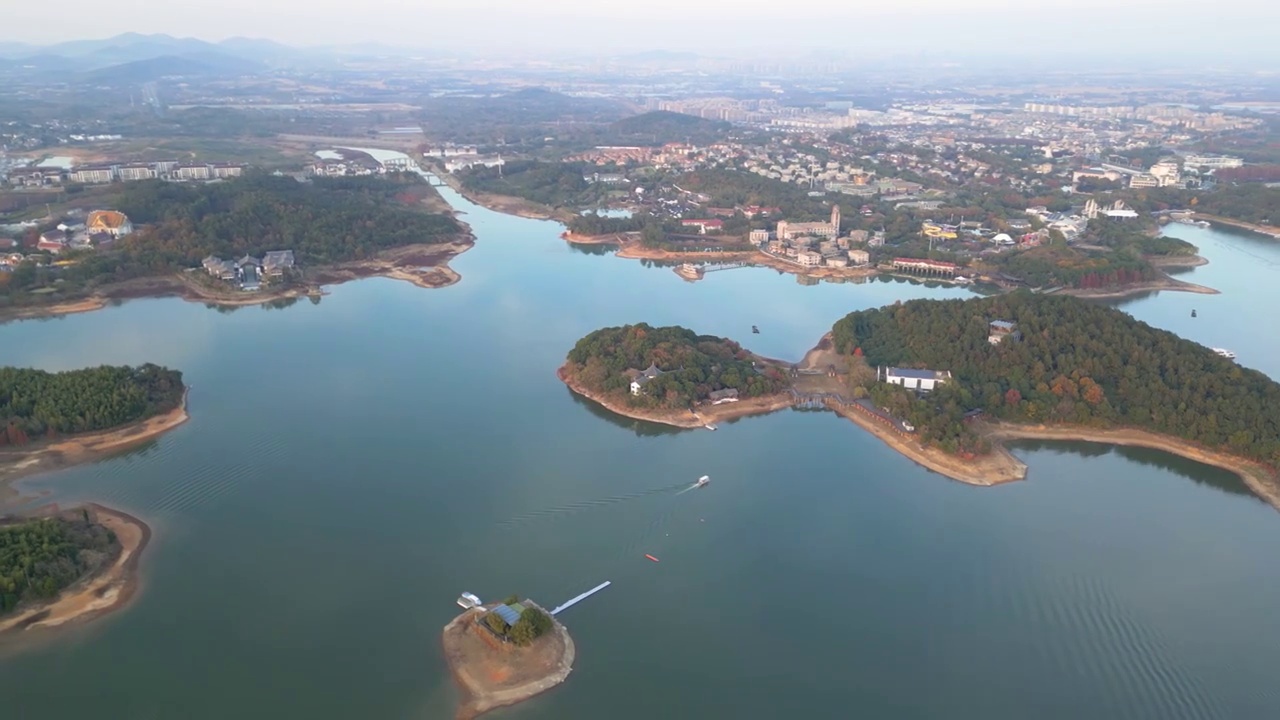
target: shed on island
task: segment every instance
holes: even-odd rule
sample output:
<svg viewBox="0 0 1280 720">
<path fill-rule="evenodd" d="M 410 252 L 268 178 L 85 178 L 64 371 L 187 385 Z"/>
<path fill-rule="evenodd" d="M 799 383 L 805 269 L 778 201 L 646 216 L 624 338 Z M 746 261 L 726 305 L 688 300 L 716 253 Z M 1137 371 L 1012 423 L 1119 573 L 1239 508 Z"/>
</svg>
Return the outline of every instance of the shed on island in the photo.
<svg viewBox="0 0 1280 720">
<path fill-rule="evenodd" d="M 989 333 L 988 340 L 990 344 L 995 345 L 1003 342 L 1007 337 L 1016 340 L 1020 339 L 1021 335 L 1017 328 L 1016 323 L 1010 321 L 1000 320 L 994 320 L 989 322 Z"/>
</svg>

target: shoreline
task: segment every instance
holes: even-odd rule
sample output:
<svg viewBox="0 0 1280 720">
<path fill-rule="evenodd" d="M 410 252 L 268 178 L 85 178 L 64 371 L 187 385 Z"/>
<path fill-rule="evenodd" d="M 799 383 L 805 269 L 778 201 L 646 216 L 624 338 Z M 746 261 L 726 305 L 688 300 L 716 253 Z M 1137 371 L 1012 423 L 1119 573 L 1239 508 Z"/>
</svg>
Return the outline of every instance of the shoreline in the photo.
<svg viewBox="0 0 1280 720">
<path fill-rule="evenodd" d="M 466 188 L 454 175 L 433 166 L 428 166 L 426 170 L 442 180 L 446 185 L 470 202 L 495 212 L 536 220 L 552 220 L 565 224 L 575 216 L 572 212 L 539 203 L 519 197 L 493 194 Z"/>
<path fill-rule="evenodd" d="M 151 528 L 141 520 L 129 514 L 94 503 L 84 505 L 93 512 L 95 519 L 114 533 L 121 544 L 121 550 L 115 561 L 107 568 L 68 587 L 52 600 L 24 610 L 12 617 L 0 621 L 0 641 L 17 637 L 27 637 L 31 631 L 46 632 L 87 623 L 123 608 L 135 597 L 140 584 L 138 568 L 142 554 L 152 538 Z"/>
<path fill-rule="evenodd" d="M 1219 290 L 1205 286 L 1176 279 L 1164 272 L 1164 277 L 1156 280 L 1115 288 L 1077 289 L 1065 289 L 1053 294 L 1074 296 L 1083 299 L 1118 299 L 1141 293 L 1163 291 L 1174 291 L 1208 295 L 1222 294 Z M 1176 265 L 1176 267 L 1194 267 L 1208 263 L 1207 262 L 1194 265 Z M 1162 265 L 1154 264 L 1158 269 Z M 1174 265 L 1164 265 L 1168 267 L 1175 267 Z"/>
<path fill-rule="evenodd" d="M 51 318 L 94 311 L 135 299 L 176 297 L 184 301 L 220 307 L 243 307 L 268 304 L 281 300 L 314 296 L 314 289 L 374 277 L 385 277 L 409 282 L 420 288 L 431 289 L 446 287 L 461 281 L 461 275 L 449 267 L 449 262 L 474 246 L 474 237 L 468 227 L 460 235 L 444 243 L 407 245 L 381 251 L 373 259 L 343 262 L 303 270 L 304 280 L 283 290 L 249 293 L 231 290 L 216 290 L 190 280 L 185 272 L 133 279 L 106 286 L 85 298 L 51 304 L 0 309 L 0 324 L 15 321 Z"/>
<path fill-rule="evenodd" d="M 858 404 L 842 405 L 827 399 L 823 404 L 837 415 L 849 420 L 916 464 L 951 479 L 973 486 L 990 487 L 1026 479 L 1029 467 L 1004 445 L 1004 441 L 1024 439 L 1085 442 L 1144 447 L 1223 469 L 1239 476 L 1252 492 L 1280 512 L 1280 474 L 1256 462 L 1224 452 L 1196 446 L 1180 438 L 1132 428 L 1102 429 L 1080 425 L 1029 425 L 985 422 L 981 432 L 992 444 L 991 452 L 984 456 L 964 457 L 923 445 L 912 436 L 897 431 L 858 409 Z M 712 421 L 699 422 L 693 415 L 675 411 L 651 412 L 629 408 L 588 391 L 567 375 L 567 363 L 557 370 L 557 376 L 575 393 L 625 417 L 683 428 L 693 429 Z M 720 420 L 771 413 L 794 405 L 790 393 L 754 399 L 763 401 L 752 406 L 728 410 Z M 800 364 L 808 367 L 831 337 L 827 332 L 815 347 L 806 352 Z"/>
<path fill-rule="evenodd" d="M 720 405 L 711 405 L 698 408 L 696 412 L 687 410 L 647 410 L 631 408 L 587 390 L 568 373 L 567 363 L 556 370 L 557 377 L 573 392 L 615 413 L 632 419 L 686 429 L 700 429 L 706 426 L 750 416 L 767 414 L 791 407 L 794 403 L 794 397 L 789 393 L 785 393 L 763 396 Z"/>
<path fill-rule="evenodd" d="M 189 418 L 187 405 L 190 388 L 185 389 L 180 404 L 169 412 L 123 426 L 90 433 L 68 436 L 38 443 L 34 447 L 0 451 L 0 508 L 17 494 L 12 486 L 15 481 L 30 476 L 96 461 L 109 454 L 153 439 L 185 423 Z"/>
<path fill-rule="evenodd" d="M 555 633 L 553 637 L 545 637 L 534 643 L 535 652 L 538 644 L 554 640 L 560 644 L 558 657 L 543 676 L 530 679 L 513 687 L 499 688 L 485 687 L 485 678 L 475 676 L 473 665 L 482 665 L 487 658 L 474 658 L 475 647 L 467 648 L 472 625 L 484 614 L 473 608 L 456 617 L 445 626 L 442 632 L 441 641 L 447 663 L 459 693 L 456 720 L 470 720 L 498 708 L 517 704 L 550 690 L 567 680 L 576 657 L 576 647 L 566 628 L 549 613 Z M 481 652 L 487 656 L 492 650 L 486 644 Z M 527 599 L 526 604 L 545 610 Z M 490 675 L 489 682 L 495 682 Z"/>
<path fill-rule="evenodd" d="M 1273 239 L 1280 239 L 1280 227 L 1270 225 L 1258 224 L 1207 214 L 1196 212 L 1193 218 L 1206 220 L 1212 224 L 1218 224 L 1246 230 Z"/>
<path fill-rule="evenodd" d="M 566 242 L 583 245 L 614 245 L 618 247 L 615 257 L 626 259 L 668 261 L 675 262 L 742 262 L 751 266 L 764 267 L 792 275 L 821 279 L 854 278 L 871 278 L 881 273 L 873 266 L 839 268 L 831 267 L 805 267 L 779 259 L 756 248 L 718 252 L 672 251 L 645 247 L 627 233 L 615 233 L 597 236 L 585 236 L 566 231 L 560 235 Z"/>
<path fill-rule="evenodd" d="M 1223 469 L 1240 477 L 1248 488 L 1275 509 L 1280 511 L 1280 475 L 1256 462 L 1224 452 L 1200 447 L 1180 438 L 1132 428 L 1101 429 L 1085 426 L 1061 425 L 1028 425 L 1005 423 L 988 423 L 984 434 L 996 444 L 1010 440 L 1038 440 L 1088 442 L 1122 446 L 1142 447 L 1169 453 L 1175 456 Z"/>
</svg>

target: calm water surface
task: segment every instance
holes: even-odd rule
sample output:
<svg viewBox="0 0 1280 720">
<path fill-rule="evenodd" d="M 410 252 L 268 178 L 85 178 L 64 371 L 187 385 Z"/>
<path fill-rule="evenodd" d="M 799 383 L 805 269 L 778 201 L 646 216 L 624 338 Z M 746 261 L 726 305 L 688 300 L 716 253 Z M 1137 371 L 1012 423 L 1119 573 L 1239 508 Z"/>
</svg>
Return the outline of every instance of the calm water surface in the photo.
<svg viewBox="0 0 1280 720">
<path fill-rule="evenodd" d="M 833 414 L 794 411 L 722 425 L 718 432 L 679 432 L 618 418 L 569 394 L 553 373 L 576 338 L 599 326 L 644 321 L 736 337 L 767 356 L 798 357 L 844 312 L 914 297 L 961 297 L 964 291 L 892 282 L 806 286 L 766 268 L 720 272 L 691 285 L 669 271 L 565 246 L 555 224 L 501 216 L 444 191 L 478 234 L 477 246 L 456 261 L 462 283 L 430 292 L 381 278 L 339 286 L 319 302 L 221 312 L 173 299 L 135 301 L 93 314 L 0 326 L 0 363 L 63 369 L 102 363 L 158 362 L 183 369 L 192 386 L 190 423 L 146 447 L 98 464 L 31 480 L 24 488 L 67 502 L 92 498 L 148 519 L 157 534 L 144 562 L 144 591 L 128 610 L 0 663 L 4 718 L 448 718 L 455 698 L 438 640 L 463 589 L 491 598 L 517 592 L 552 606 L 606 579 L 614 586 L 564 614 L 580 652 L 571 681 L 545 696 L 492 717 L 526 720 L 621 718 L 1263 718 L 1280 716 L 1274 669 L 1280 666 L 1280 578 L 1272 550 L 1280 543 L 1280 518 L 1228 473 L 1154 452 L 1069 443 L 1019 445 L 1031 469 L 1029 482 L 993 489 L 968 488 L 917 467 Z M 1225 291 L 1217 296 L 1165 293 L 1117 304 L 1141 319 L 1238 354 L 1242 363 L 1280 377 L 1280 341 L 1269 317 L 1280 298 L 1280 245 L 1259 239 L 1179 226 L 1213 263 L 1185 276 Z M 707 490 L 676 494 L 703 473 L 716 479 Z"/>
</svg>

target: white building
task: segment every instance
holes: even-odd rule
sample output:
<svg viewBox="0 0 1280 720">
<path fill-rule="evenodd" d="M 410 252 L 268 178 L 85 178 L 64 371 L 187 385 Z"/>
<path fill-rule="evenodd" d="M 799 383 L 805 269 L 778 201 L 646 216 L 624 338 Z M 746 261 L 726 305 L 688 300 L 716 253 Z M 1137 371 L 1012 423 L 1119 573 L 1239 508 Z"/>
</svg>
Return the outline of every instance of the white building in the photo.
<svg viewBox="0 0 1280 720">
<path fill-rule="evenodd" d="M 1244 163 L 1242 158 L 1227 156 L 1201 155 L 1187 155 L 1184 159 L 1184 166 L 1206 169 L 1236 168 L 1241 167 Z"/>
<path fill-rule="evenodd" d="M 882 376 L 885 382 L 899 385 L 906 388 L 924 392 L 928 392 L 951 379 L 951 373 L 947 371 L 941 371 L 922 369 L 910 369 L 889 367 L 882 370 Z"/>
</svg>

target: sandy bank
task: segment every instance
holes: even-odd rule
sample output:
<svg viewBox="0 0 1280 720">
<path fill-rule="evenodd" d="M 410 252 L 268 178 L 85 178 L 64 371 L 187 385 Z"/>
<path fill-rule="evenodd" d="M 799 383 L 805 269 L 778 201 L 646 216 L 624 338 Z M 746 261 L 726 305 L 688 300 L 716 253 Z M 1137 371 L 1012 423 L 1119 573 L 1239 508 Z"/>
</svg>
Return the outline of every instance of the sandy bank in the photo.
<svg viewBox="0 0 1280 720">
<path fill-rule="evenodd" d="M 69 587 L 50 602 L 23 609 L 13 616 L 0 620 L 0 643 L 34 632 L 83 623 L 124 607 L 135 595 L 138 584 L 137 568 L 142 553 L 151 538 L 151 529 L 144 523 L 128 514 L 90 503 L 89 508 L 95 520 L 111 530 L 120 541 L 121 551 L 113 563 L 100 572 Z"/>
<path fill-rule="evenodd" d="M 301 281 L 284 289 L 247 292 L 207 284 L 193 272 L 135 279 L 105 286 L 92 296 L 71 302 L 16 308 L 0 309 L 0 322 L 48 317 L 94 311 L 125 300 L 143 298 L 176 297 L 186 301 L 223 307 L 239 307 L 259 305 L 316 294 L 319 286 L 332 285 L 372 277 L 385 277 L 411 282 L 421 288 L 441 288 L 458 282 L 462 276 L 447 266 L 450 260 L 474 246 L 469 229 L 458 237 L 445 243 L 407 245 L 383 251 L 371 259 L 303 269 Z"/>
<path fill-rule="evenodd" d="M 1107 444 L 1144 447 L 1162 451 L 1198 462 L 1218 467 L 1239 475 L 1250 489 L 1280 511 L 1280 476 L 1274 471 L 1260 464 L 1235 455 L 1199 447 L 1184 439 L 1131 428 L 1101 429 L 1082 426 L 1028 425 L 1005 423 L 988 423 L 983 432 L 994 441 L 1026 439 L 1099 442 Z"/>
<path fill-rule="evenodd" d="M 937 448 L 924 446 L 909 435 L 904 435 L 885 423 L 852 405 L 846 406 L 828 403 L 829 408 L 868 431 L 894 450 L 921 466 L 955 480 L 977 486 L 991 486 L 1024 479 L 1028 467 L 1001 446 L 996 446 L 989 455 L 968 458 L 948 453 Z"/>
<path fill-rule="evenodd" d="M 633 408 L 613 399 L 598 394 L 588 390 L 574 379 L 566 365 L 557 370 L 557 375 L 573 392 L 594 402 L 617 414 L 634 419 L 682 428 L 694 429 L 753 415 L 766 414 L 790 407 L 796 402 L 790 392 L 759 397 L 718 405 L 699 405 L 695 411 L 685 410 L 658 410 Z"/>
<path fill-rule="evenodd" d="M 1280 239 L 1280 227 L 1264 224 L 1258 224 L 1212 215 L 1197 212 L 1193 217 L 1197 220 L 1206 220 L 1213 224 L 1220 224 L 1244 229 L 1276 239 Z"/>
<path fill-rule="evenodd" d="M 1202 294 L 1221 294 L 1218 290 L 1205 286 L 1179 280 L 1166 275 L 1156 280 L 1129 285 L 1117 288 L 1077 289 L 1068 289 L 1060 291 L 1056 294 L 1069 295 L 1086 299 L 1102 299 L 1121 298 L 1140 293 L 1156 291 L 1175 291 Z"/>
<path fill-rule="evenodd" d="M 429 170 L 443 180 L 448 186 L 471 202 L 493 211 L 530 219 L 545 220 L 554 220 L 566 223 L 576 217 L 574 212 L 537 203 L 523 198 L 487 193 L 466 188 L 453 174 L 437 169 Z"/>
<path fill-rule="evenodd" d="M 0 451 L 0 506 L 12 491 L 10 485 L 15 479 L 97 460 L 113 452 L 145 442 L 177 427 L 188 420 L 187 405 L 187 389 L 179 406 L 168 412 L 139 422 L 108 430 L 65 437 L 21 447 Z"/>
<path fill-rule="evenodd" d="M 1146 258 L 1153 266 L 1160 268 L 1190 268 L 1203 266 L 1209 264 L 1209 260 L 1199 255 L 1171 255 L 1167 256 L 1150 256 Z"/>
<path fill-rule="evenodd" d="M 553 630 L 525 648 L 506 645 L 489 635 L 487 630 L 476 625 L 484 613 L 479 608 L 465 612 L 446 625 L 442 633 L 442 642 L 446 658 L 460 692 L 459 705 L 456 715 L 457 720 L 469 720 L 496 708 L 516 704 L 548 690 L 565 681 L 569 675 L 576 657 L 576 648 L 565 627 L 553 618 Z M 538 606 L 526 600 L 527 605 Z"/>
</svg>

